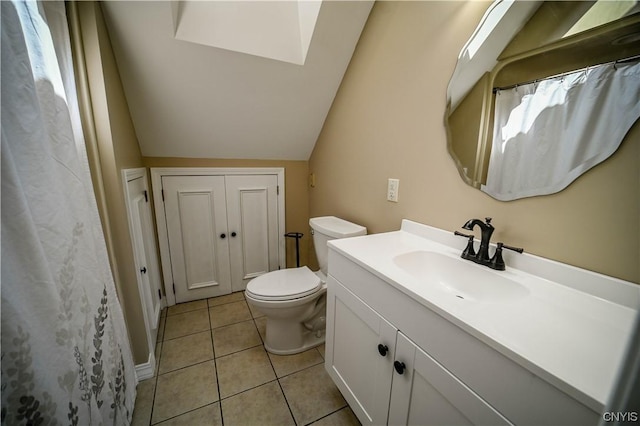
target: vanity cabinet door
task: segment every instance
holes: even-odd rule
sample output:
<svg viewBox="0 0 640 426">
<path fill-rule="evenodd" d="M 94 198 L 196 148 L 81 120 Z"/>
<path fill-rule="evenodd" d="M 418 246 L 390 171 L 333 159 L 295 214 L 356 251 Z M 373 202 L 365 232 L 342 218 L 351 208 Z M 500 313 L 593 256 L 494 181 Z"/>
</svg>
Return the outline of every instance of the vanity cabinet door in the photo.
<svg viewBox="0 0 640 426">
<path fill-rule="evenodd" d="M 386 424 L 388 413 L 397 329 L 385 320 L 367 305 L 333 278 L 329 275 L 328 283 L 326 353 L 325 368 L 362 424 Z"/>
<path fill-rule="evenodd" d="M 420 424 L 437 425 L 511 425 L 508 421 L 482 399 L 404 335 L 398 331 L 388 425 L 416 425 Z"/>
</svg>

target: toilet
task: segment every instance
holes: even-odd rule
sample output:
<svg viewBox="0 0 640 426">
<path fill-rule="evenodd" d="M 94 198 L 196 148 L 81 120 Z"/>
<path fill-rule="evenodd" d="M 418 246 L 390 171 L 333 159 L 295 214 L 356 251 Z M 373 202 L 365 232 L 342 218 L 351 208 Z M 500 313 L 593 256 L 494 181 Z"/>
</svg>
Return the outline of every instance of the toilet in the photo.
<svg viewBox="0 0 640 426">
<path fill-rule="evenodd" d="M 313 241 L 320 270 L 313 272 L 306 266 L 269 272 L 253 279 L 247 284 L 245 295 L 248 303 L 264 314 L 267 320 L 266 326 L 265 349 L 269 352 L 280 355 L 296 354 L 324 343 L 325 337 L 326 309 L 326 284 L 328 257 L 327 241 L 334 239 L 366 235 L 366 228 L 333 216 L 310 218 L 309 223 L 312 229 Z"/>
</svg>

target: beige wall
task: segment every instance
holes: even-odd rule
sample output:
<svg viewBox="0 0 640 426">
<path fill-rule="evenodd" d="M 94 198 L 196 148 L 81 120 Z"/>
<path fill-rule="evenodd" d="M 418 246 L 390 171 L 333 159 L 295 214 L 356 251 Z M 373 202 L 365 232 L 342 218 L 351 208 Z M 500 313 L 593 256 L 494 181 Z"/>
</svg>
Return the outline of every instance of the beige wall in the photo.
<svg viewBox="0 0 640 426">
<path fill-rule="evenodd" d="M 307 264 L 307 247 L 310 236 L 308 224 L 308 191 L 307 187 L 308 161 L 271 161 L 168 158 L 142 158 L 141 154 L 103 16 L 99 4 L 92 2 L 78 2 L 83 45 L 96 133 L 98 153 L 107 207 L 101 211 L 102 218 L 108 220 L 113 249 L 109 251 L 114 277 L 126 320 L 135 363 L 140 364 L 148 361 L 149 354 L 142 309 L 137 286 L 137 271 L 133 260 L 121 174 L 121 169 L 139 167 L 285 167 L 286 231 L 297 231 L 306 234 L 301 242 L 301 264 Z M 287 266 L 295 266 L 295 243 L 287 240 Z"/>
<path fill-rule="evenodd" d="M 90 2 L 78 2 L 79 17 L 91 103 L 101 173 L 106 201 L 106 211 L 101 209 L 101 218 L 108 221 L 111 241 L 110 258 L 115 281 L 128 330 L 135 364 L 148 362 L 149 352 L 143 314 L 137 283 L 137 270 L 135 266 L 128 224 L 121 173 L 122 168 L 142 167 L 142 163 L 138 143 L 132 123 L 102 13 L 98 3 Z M 92 173 L 96 173 L 96 164 L 92 164 Z"/>
<path fill-rule="evenodd" d="M 309 219 L 308 178 L 308 161 L 260 160 L 209 159 L 158 157 L 143 157 L 144 167 L 271 167 L 285 168 L 285 228 L 284 232 L 302 232 L 305 236 L 301 239 L 300 246 L 301 265 L 308 265 L 308 247 L 311 236 L 308 223 Z M 287 238 L 286 247 L 287 266 L 292 267 L 296 266 L 295 249 L 295 241 Z"/>
<path fill-rule="evenodd" d="M 607 161 L 589 171 L 564 191 L 557 194 L 508 202 L 499 202 L 463 183 L 447 151 L 444 120 L 446 89 L 460 51 L 487 7 L 485 2 L 378 2 L 374 7 L 310 160 L 309 170 L 316 175 L 316 186 L 309 191 L 309 216 L 332 214 L 367 226 L 370 232 L 397 230 L 403 217 L 451 231 L 458 229 L 467 219 L 491 216 L 496 229 L 494 240 L 525 248 L 527 252 L 635 282 L 640 282 L 640 126 L 637 122 L 618 151 Z M 400 178 L 399 203 L 386 202 L 387 178 Z"/>
</svg>

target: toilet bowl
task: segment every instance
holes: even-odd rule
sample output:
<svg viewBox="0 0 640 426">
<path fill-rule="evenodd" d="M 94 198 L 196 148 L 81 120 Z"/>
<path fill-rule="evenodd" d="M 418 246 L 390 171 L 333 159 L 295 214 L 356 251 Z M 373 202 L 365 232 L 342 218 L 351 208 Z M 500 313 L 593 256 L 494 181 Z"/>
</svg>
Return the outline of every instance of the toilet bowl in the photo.
<svg viewBox="0 0 640 426">
<path fill-rule="evenodd" d="M 245 292 L 246 300 L 267 317 L 265 343 L 265 350 L 275 354 L 284 355 L 299 353 L 324 343 L 325 337 L 326 293 L 326 280 L 328 253 L 327 241 L 332 239 L 366 235 L 366 228 L 332 216 L 326 216 L 310 219 L 315 249 L 320 267 L 319 271 L 313 272 L 306 266 L 269 272 L 251 280 L 248 284 Z"/>
</svg>

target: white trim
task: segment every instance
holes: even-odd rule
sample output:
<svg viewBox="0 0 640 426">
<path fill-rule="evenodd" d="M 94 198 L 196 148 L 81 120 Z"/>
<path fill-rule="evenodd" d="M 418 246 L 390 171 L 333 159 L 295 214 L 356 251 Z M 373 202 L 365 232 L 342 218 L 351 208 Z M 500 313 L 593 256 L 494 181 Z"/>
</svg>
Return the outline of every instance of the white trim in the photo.
<svg viewBox="0 0 640 426">
<path fill-rule="evenodd" d="M 155 373 L 155 368 L 156 364 L 155 355 L 153 351 L 149 355 L 148 361 L 145 363 L 135 365 L 135 370 L 136 378 L 138 382 L 144 380 L 154 377 Z"/>
<path fill-rule="evenodd" d="M 143 168 L 139 168 L 123 169 L 122 171 L 123 179 L 125 183 L 130 181 L 141 177 L 146 176 L 146 168 L 142 167 Z"/>
<path fill-rule="evenodd" d="M 279 264 L 282 268 L 286 261 L 285 242 L 285 171 L 284 167 L 270 168 L 248 168 L 194 168 L 174 167 L 166 168 L 150 168 L 152 189 L 154 197 L 154 206 L 163 277 L 164 281 L 167 307 L 176 304 L 175 296 L 173 292 L 173 276 L 171 268 L 170 254 L 168 242 L 168 235 L 164 207 L 162 200 L 162 176 L 204 176 L 227 175 L 276 175 L 279 189 L 278 202 L 278 249 Z"/>
</svg>

